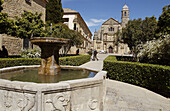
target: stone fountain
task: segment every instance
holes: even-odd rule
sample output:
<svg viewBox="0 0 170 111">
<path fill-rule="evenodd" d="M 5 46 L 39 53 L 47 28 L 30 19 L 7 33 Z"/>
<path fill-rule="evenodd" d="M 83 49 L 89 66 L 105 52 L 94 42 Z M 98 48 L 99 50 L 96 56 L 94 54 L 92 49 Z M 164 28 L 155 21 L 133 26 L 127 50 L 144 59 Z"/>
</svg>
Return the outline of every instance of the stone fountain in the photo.
<svg viewBox="0 0 170 111">
<path fill-rule="evenodd" d="M 45 37 L 35 37 L 31 38 L 31 43 L 32 43 L 39 46 L 41 49 L 41 66 L 39 68 L 38 74 L 49 75 L 54 75 L 59 74 L 59 73 L 61 69 L 59 65 L 59 51 L 61 47 L 69 43 L 69 40 L 67 39 L 61 38 Z"/>
</svg>

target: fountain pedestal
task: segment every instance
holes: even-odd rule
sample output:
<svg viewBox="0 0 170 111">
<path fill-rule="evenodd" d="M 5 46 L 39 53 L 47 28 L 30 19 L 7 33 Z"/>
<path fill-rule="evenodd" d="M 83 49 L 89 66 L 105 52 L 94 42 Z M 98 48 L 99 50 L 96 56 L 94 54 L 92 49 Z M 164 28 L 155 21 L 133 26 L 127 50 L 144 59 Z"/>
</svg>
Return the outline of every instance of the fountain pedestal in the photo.
<svg viewBox="0 0 170 111">
<path fill-rule="evenodd" d="M 61 70 L 59 64 L 59 51 L 61 47 L 62 46 L 68 44 L 69 40 L 67 39 L 60 38 L 44 37 L 34 37 L 32 38 L 31 39 L 31 43 L 32 43 L 39 46 L 41 49 L 41 65 L 39 69 L 38 74 L 49 75 L 54 75 L 59 74 L 60 70 Z"/>
</svg>

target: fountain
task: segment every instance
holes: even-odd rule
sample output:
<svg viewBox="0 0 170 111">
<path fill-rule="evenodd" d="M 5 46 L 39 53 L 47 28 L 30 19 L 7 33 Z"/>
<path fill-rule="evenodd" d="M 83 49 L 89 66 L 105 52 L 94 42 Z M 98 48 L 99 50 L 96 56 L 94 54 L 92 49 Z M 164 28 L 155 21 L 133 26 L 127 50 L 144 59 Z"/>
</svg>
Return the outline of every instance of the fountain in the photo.
<svg viewBox="0 0 170 111">
<path fill-rule="evenodd" d="M 38 74 L 49 75 L 54 75 L 59 74 L 61 69 L 59 65 L 59 51 L 61 47 L 61 46 L 65 45 L 69 43 L 69 40 L 67 39 L 61 38 L 45 37 L 34 37 L 32 38 L 31 39 L 31 43 L 32 43 L 39 46 L 41 49 L 41 65 L 39 69 Z"/>
<path fill-rule="evenodd" d="M 6 75 L 8 79 L 10 75 L 15 76 L 16 70 L 27 69 L 31 69 L 31 73 L 27 74 L 23 74 L 19 73 L 19 76 L 22 80 L 13 80 L 7 79 L 0 77 L 0 98 L 2 98 L 0 101 L 0 109 L 6 111 L 78 111 L 76 110 L 83 111 L 97 111 L 102 110 L 103 106 L 104 94 L 104 85 L 106 77 L 106 72 L 78 66 L 61 66 L 61 68 L 70 69 L 65 72 L 66 77 L 72 70 L 89 70 L 93 72 L 98 72 L 94 75 L 93 73 L 82 79 L 78 78 L 76 80 L 70 79 L 65 79 L 60 81 L 56 83 L 55 79 L 60 77 L 64 75 L 62 71 L 60 75 L 59 56 L 59 50 L 61 47 L 69 42 L 67 39 L 56 38 L 46 37 L 35 37 L 31 38 L 31 42 L 36 45 L 38 45 L 41 49 L 42 58 L 41 61 L 41 65 L 33 66 L 18 66 L 7 68 L 0 69 L 1 76 Z M 38 73 L 33 74 L 38 77 L 48 79 L 48 82 L 34 82 L 35 76 L 31 77 L 31 81 L 21 81 L 25 79 L 30 75 L 34 73 L 32 71 L 35 68 L 39 68 Z M 77 77 L 84 74 L 77 72 L 72 72 L 75 74 L 70 77 Z M 11 72 L 14 74 L 6 74 L 8 73 L 2 74 L 5 72 Z M 54 79 L 55 82 L 52 83 L 50 82 Z M 88 76 L 92 76 L 91 78 L 87 78 Z M 27 75 L 24 78 L 23 75 Z M 87 71 L 82 71 L 85 72 Z"/>
<path fill-rule="evenodd" d="M 0 78 L 15 81 L 31 82 L 40 83 L 54 83 L 62 81 L 78 79 L 85 78 L 89 78 L 94 77 L 97 72 L 98 71 L 88 70 L 83 68 L 77 67 L 73 67 L 69 68 L 68 66 L 60 67 L 59 64 L 59 51 L 61 47 L 69 43 L 69 40 L 67 39 L 62 38 L 44 37 L 34 37 L 29 40 L 34 44 L 37 45 L 41 48 L 41 65 L 37 67 L 28 69 L 21 70 L 19 71 L 11 72 L 4 74 L 0 75 Z M 94 76 L 91 76 L 92 75 Z"/>
</svg>

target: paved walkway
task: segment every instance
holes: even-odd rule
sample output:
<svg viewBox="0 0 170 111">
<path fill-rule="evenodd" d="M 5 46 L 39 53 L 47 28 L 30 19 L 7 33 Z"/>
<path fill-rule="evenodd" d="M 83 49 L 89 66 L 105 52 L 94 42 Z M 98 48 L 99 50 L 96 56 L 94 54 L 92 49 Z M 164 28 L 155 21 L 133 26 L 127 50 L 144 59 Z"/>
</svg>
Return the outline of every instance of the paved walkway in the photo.
<svg viewBox="0 0 170 111">
<path fill-rule="evenodd" d="M 113 80 L 106 79 L 106 87 L 104 97 L 105 95 L 103 111 L 114 111 L 112 110 L 119 111 L 127 111 L 125 110 L 132 111 L 170 111 L 170 105 L 169 107 L 170 101 L 170 99 L 164 97 L 151 91 L 147 90 L 147 89 L 136 86 L 129 84 Z M 109 55 L 116 55 L 114 54 L 98 54 L 99 61 L 91 61 L 84 64 L 79 67 L 83 67 L 98 70 L 96 71 L 101 71 L 103 68 L 103 60 Z"/>
<path fill-rule="evenodd" d="M 103 68 L 103 60 L 109 55 L 107 54 L 98 54 L 97 56 L 99 60 L 97 61 L 98 60 L 94 61 L 91 61 L 84 64 L 79 67 L 83 67 L 97 70 L 97 71 L 101 71 Z"/>
</svg>

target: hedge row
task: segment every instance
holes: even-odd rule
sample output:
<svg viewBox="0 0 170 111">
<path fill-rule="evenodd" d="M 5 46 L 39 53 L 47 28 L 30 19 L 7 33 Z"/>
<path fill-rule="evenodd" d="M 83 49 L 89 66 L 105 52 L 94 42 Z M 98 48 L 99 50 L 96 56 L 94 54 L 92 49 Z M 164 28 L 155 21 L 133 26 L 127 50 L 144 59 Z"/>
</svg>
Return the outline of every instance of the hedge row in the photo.
<svg viewBox="0 0 170 111">
<path fill-rule="evenodd" d="M 143 87 L 153 91 L 162 95 L 166 97 L 170 97 L 170 68 L 169 66 L 165 66 L 149 64 L 145 64 L 141 63 L 133 62 L 117 61 L 116 57 L 114 56 L 108 56 L 104 61 L 104 70 L 108 72 L 107 77 L 108 75 L 108 78 L 120 81 L 125 82 Z"/>
<path fill-rule="evenodd" d="M 81 65 L 89 61 L 90 61 L 90 57 L 92 56 L 89 55 L 81 55 L 77 56 L 65 57 L 63 57 L 59 59 L 60 61 L 60 65 L 64 65 L 77 66 Z"/>
<path fill-rule="evenodd" d="M 30 65 L 39 65 L 41 63 L 41 59 L 39 58 L 0 58 L 0 68 L 9 67 L 15 66 Z"/>
<path fill-rule="evenodd" d="M 15 66 L 30 65 L 39 65 L 41 63 L 41 59 L 39 58 L 0 58 L 0 68 L 9 67 Z M 79 56 L 63 57 L 59 58 L 60 64 L 61 65 L 65 65 L 78 66 L 83 64 L 89 61 L 90 61 L 90 56 L 88 55 L 79 55 Z"/>
</svg>

